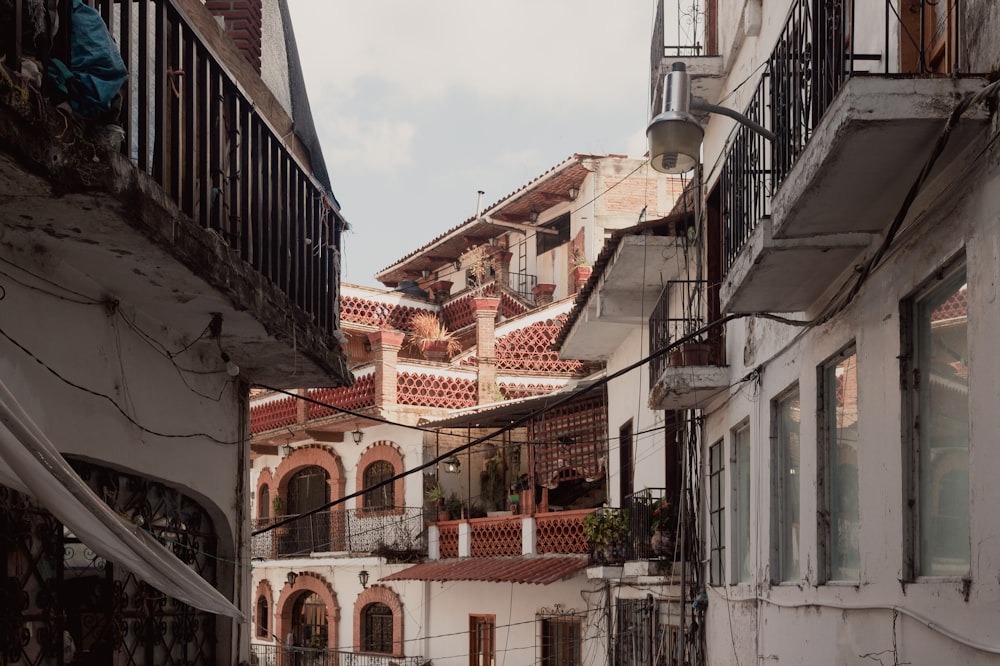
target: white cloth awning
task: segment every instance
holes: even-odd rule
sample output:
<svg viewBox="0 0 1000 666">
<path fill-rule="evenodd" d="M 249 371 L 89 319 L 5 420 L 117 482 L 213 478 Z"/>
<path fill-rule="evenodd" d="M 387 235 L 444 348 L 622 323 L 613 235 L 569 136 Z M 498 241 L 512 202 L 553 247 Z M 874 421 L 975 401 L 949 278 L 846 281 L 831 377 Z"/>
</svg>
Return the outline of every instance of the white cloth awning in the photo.
<svg viewBox="0 0 1000 666">
<path fill-rule="evenodd" d="M 7 387 L 0 380 L 0 457 L 10 470 L 0 470 L 0 482 L 34 497 L 81 541 L 100 556 L 127 569 L 163 593 L 201 610 L 244 620 L 244 615 L 223 595 L 144 530 L 125 520 L 110 508 L 76 473 L 16 400 Z"/>
</svg>

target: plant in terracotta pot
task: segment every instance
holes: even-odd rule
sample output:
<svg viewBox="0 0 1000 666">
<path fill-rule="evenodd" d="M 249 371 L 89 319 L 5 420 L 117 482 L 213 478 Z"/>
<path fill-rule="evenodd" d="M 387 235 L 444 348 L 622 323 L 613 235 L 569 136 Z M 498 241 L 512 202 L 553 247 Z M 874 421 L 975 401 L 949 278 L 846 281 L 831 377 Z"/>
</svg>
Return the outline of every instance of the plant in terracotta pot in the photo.
<svg viewBox="0 0 1000 666">
<path fill-rule="evenodd" d="M 675 541 L 674 537 L 677 526 L 677 513 L 675 505 L 666 498 L 661 498 L 653 502 L 651 510 L 651 546 L 654 553 L 660 557 L 672 554 Z"/>
<path fill-rule="evenodd" d="M 445 492 L 442 486 L 438 483 L 434 483 L 425 491 L 425 499 L 437 510 L 437 521 L 445 521 L 450 519 L 450 516 L 445 509 Z"/>
<path fill-rule="evenodd" d="M 598 560 L 605 563 L 619 561 L 624 555 L 625 542 L 629 535 L 629 513 L 627 509 L 601 508 L 583 517 L 583 530 L 584 536 L 593 548 Z"/>
<path fill-rule="evenodd" d="M 408 335 L 409 343 L 418 349 L 427 360 L 445 362 L 453 355 L 461 350 L 461 344 L 434 313 L 428 312 L 422 312 L 413 316 L 411 320 L 411 329 Z"/>
</svg>

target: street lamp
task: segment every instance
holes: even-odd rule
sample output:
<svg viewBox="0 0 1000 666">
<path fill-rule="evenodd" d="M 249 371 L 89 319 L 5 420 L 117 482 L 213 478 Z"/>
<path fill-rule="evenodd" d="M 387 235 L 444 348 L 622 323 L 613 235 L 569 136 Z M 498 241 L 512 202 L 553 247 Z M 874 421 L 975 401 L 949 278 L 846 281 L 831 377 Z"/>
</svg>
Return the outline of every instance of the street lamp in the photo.
<svg viewBox="0 0 1000 666">
<path fill-rule="evenodd" d="M 693 169 L 698 164 L 704 131 L 699 121 L 690 113 L 691 109 L 715 113 L 732 118 L 771 141 L 775 140 L 775 135 L 760 125 L 731 109 L 712 104 L 691 96 L 690 79 L 683 62 L 675 62 L 666 80 L 665 110 L 652 119 L 647 128 L 651 166 L 659 172 L 673 174 L 684 173 Z"/>
<path fill-rule="evenodd" d="M 461 463 L 457 457 L 453 455 L 449 458 L 443 461 L 445 468 L 445 472 L 450 473 L 456 474 L 460 472 Z"/>
<path fill-rule="evenodd" d="M 362 569 L 359 574 L 359 581 L 364 589 L 367 589 L 369 578 L 369 573 L 366 569 Z"/>
</svg>

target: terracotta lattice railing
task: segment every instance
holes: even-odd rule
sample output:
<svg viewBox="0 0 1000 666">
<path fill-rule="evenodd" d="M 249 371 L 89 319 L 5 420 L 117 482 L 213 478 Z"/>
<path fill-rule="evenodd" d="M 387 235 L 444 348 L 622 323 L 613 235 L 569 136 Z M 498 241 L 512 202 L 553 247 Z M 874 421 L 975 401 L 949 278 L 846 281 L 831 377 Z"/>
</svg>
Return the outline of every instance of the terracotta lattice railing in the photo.
<svg viewBox="0 0 1000 666">
<path fill-rule="evenodd" d="M 441 558 L 455 558 L 459 556 L 459 526 L 458 521 L 449 521 L 451 522 L 438 523 L 439 535 L 439 549 Z"/>
<path fill-rule="evenodd" d="M 536 514 L 536 547 L 538 553 L 557 553 L 561 554 L 588 553 L 588 545 L 583 533 L 583 517 L 595 509 L 585 509 L 569 511 Z"/>
<path fill-rule="evenodd" d="M 513 555 L 520 555 L 522 551 L 522 516 L 504 516 L 503 517 L 483 518 L 470 520 L 471 536 L 471 555 L 475 557 Z"/>
</svg>

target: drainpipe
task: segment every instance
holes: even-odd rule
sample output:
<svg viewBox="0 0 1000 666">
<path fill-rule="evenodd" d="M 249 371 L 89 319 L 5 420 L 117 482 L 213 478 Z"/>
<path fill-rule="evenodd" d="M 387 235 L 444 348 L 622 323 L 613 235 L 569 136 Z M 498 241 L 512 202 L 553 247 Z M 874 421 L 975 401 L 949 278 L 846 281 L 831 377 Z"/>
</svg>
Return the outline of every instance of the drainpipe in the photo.
<svg viewBox="0 0 1000 666">
<path fill-rule="evenodd" d="M 483 190 L 477 190 L 477 203 L 476 210 L 475 219 L 479 219 L 481 215 L 482 209 L 482 204 L 484 192 Z"/>
<path fill-rule="evenodd" d="M 686 507 L 688 471 L 687 466 L 688 457 L 686 447 L 682 447 L 682 463 L 681 496 L 679 505 L 680 525 L 680 551 L 681 555 L 680 586 L 680 607 L 679 628 L 680 642 L 678 663 L 685 664 L 686 641 L 685 632 L 686 590 Z M 686 443 L 690 446 L 689 427 L 685 427 Z"/>
</svg>

